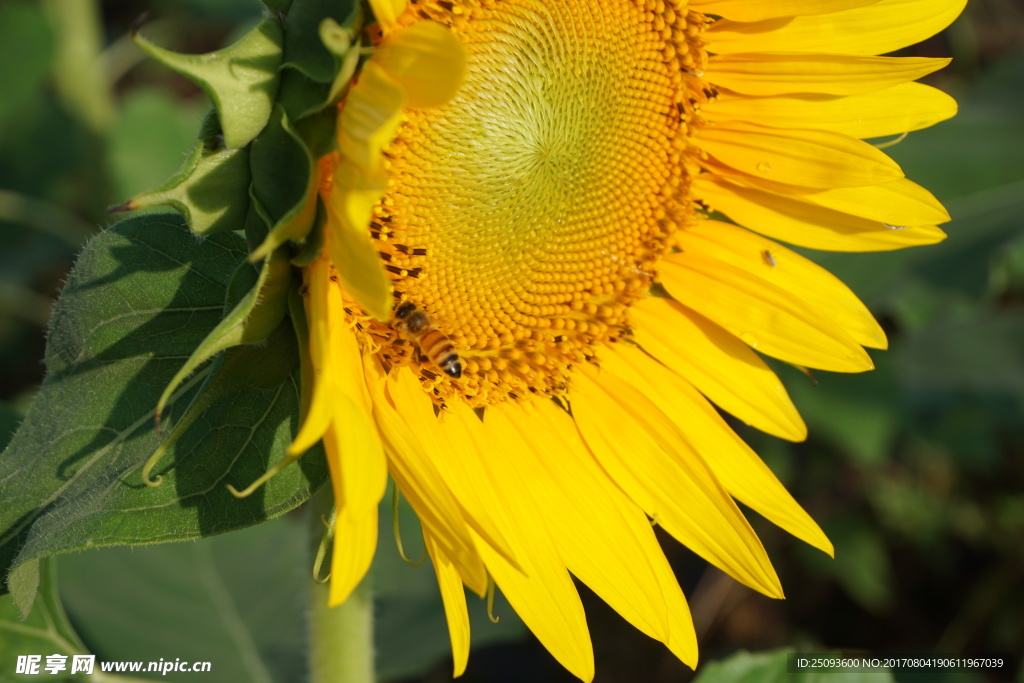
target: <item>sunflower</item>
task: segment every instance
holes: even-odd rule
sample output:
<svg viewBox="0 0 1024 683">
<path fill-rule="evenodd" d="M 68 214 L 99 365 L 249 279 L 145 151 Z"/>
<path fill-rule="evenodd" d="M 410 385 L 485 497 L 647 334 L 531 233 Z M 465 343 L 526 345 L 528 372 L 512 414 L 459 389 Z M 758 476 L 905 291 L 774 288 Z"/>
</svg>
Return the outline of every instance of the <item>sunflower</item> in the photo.
<svg viewBox="0 0 1024 683">
<path fill-rule="evenodd" d="M 737 500 L 810 545 L 832 554 L 828 538 L 716 410 L 784 439 L 801 441 L 807 428 L 761 353 L 798 366 L 842 372 L 870 370 L 867 348 L 885 349 L 886 335 L 855 295 L 829 273 L 773 240 L 816 249 L 851 251 L 889 250 L 941 241 L 947 211 L 878 148 L 862 140 L 924 128 L 956 113 L 951 98 L 915 80 L 946 65 L 947 59 L 878 56 L 931 36 L 959 15 L 961 0 L 375 0 L 372 56 L 365 61 L 338 111 L 338 152 L 321 160 L 321 198 L 327 210 L 324 250 L 303 272 L 313 385 L 310 409 L 290 452 L 297 455 L 322 438 L 327 451 L 336 503 L 331 603 L 344 602 L 371 564 L 377 537 L 377 507 L 390 477 L 418 514 L 445 605 L 458 676 L 469 658 L 469 625 L 464 587 L 483 597 L 493 582 L 549 651 L 578 678 L 593 678 L 593 652 L 574 576 L 643 632 L 661 641 L 687 665 L 696 666 L 697 643 L 687 604 L 653 531 L 652 523 L 742 583 L 774 598 L 783 597 L 778 577 Z"/>
</svg>

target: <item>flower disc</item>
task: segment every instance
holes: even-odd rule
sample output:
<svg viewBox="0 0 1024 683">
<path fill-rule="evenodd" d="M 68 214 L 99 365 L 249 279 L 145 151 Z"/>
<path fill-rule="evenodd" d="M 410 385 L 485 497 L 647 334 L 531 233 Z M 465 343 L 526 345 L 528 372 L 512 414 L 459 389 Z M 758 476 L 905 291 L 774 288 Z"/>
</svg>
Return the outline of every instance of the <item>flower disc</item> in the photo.
<svg viewBox="0 0 1024 683">
<path fill-rule="evenodd" d="M 620 338 L 629 328 L 628 307 L 648 290 L 656 263 L 688 209 L 678 198 L 685 197 L 687 181 L 686 69 L 689 64 L 686 17 L 660 2 L 614 1 L 569 0 L 543 5 L 525 0 L 421 6 L 416 19 L 429 18 L 447 24 L 466 48 L 469 60 L 465 82 L 454 99 L 436 109 L 408 110 L 395 142 L 387 149 L 388 192 L 374 214 L 373 235 L 393 277 L 396 296 L 420 307 L 452 342 L 463 360 L 464 374 L 458 381 L 446 377 L 411 348 L 408 340 L 375 326 L 387 361 L 422 363 L 421 375 L 440 404 L 455 394 L 477 407 L 529 394 L 563 394 L 571 364 L 593 358 L 595 345 Z"/>
</svg>

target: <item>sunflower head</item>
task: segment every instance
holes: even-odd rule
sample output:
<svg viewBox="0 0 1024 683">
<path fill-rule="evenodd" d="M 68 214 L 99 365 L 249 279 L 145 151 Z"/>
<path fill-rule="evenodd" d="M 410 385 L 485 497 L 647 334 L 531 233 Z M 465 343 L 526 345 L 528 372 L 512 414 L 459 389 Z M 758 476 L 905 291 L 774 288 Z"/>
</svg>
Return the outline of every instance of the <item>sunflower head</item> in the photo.
<svg viewBox="0 0 1024 683">
<path fill-rule="evenodd" d="M 266 282 L 285 281 L 303 353 L 305 416 L 289 452 L 294 458 L 322 439 L 328 456 L 336 505 L 331 601 L 343 602 L 367 570 L 376 547 L 377 507 L 389 477 L 418 513 L 449 617 L 457 674 L 465 668 L 469 638 L 463 585 L 482 596 L 495 583 L 552 654 L 583 680 L 593 677 L 593 652 L 570 571 L 638 628 L 661 641 L 690 666 L 696 664 L 696 635 L 682 594 L 651 530 L 651 520 L 711 563 L 766 595 L 783 596 L 777 575 L 736 500 L 829 554 L 829 540 L 713 407 L 782 439 L 801 440 L 807 429 L 762 354 L 802 367 L 854 373 L 873 367 L 865 348 L 885 348 L 885 334 L 856 296 L 825 270 L 774 240 L 809 248 L 857 251 L 894 249 L 939 241 L 946 210 L 867 138 L 902 134 L 954 115 L 952 99 L 916 81 L 948 60 L 879 56 L 934 34 L 958 16 L 963 0 L 372 0 L 370 16 L 358 10 L 318 25 L 330 62 L 315 97 L 306 92 L 320 62 L 286 59 L 303 77 L 280 85 L 281 101 L 249 151 L 253 180 L 254 260 L 301 268 L 301 285 L 267 273 Z M 271 202 L 265 172 L 289 148 L 305 165 L 290 202 Z"/>
</svg>

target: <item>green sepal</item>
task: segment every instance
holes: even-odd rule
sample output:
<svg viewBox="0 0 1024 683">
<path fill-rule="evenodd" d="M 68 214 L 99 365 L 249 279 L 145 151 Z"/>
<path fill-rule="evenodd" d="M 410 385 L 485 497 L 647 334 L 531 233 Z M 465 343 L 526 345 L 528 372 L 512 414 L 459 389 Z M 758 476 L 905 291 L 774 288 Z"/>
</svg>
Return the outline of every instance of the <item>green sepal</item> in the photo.
<svg viewBox="0 0 1024 683">
<path fill-rule="evenodd" d="M 322 84 L 332 83 L 338 70 L 337 54 L 320 40 L 321 23 L 329 17 L 338 25 L 347 29 L 350 36 L 358 30 L 357 23 L 361 20 L 358 4 L 352 0 L 301 0 L 292 5 L 287 15 L 287 33 L 285 37 L 284 61 L 282 67 L 296 70 L 312 80 Z"/>
<path fill-rule="evenodd" d="M 193 233 L 204 236 L 224 231 L 241 230 L 244 224 L 248 201 L 248 189 L 251 182 L 248 147 L 234 149 L 221 146 L 218 128 L 216 135 L 210 135 L 208 129 L 201 133 L 200 139 L 176 173 L 161 187 L 138 196 L 111 210 L 134 210 L 160 206 L 169 206 L 182 213 Z"/>
<path fill-rule="evenodd" d="M 272 12 L 278 12 L 287 13 L 293 3 L 293 0 L 262 0 L 262 3 Z"/>
<path fill-rule="evenodd" d="M 302 139 L 313 158 L 318 159 L 336 150 L 337 146 L 337 122 L 338 118 L 336 109 L 331 108 L 322 110 L 316 114 L 302 119 L 295 123 L 295 130 Z"/>
<path fill-rule="evenodd" d="M 305 240 L 291 260 L 292 265 L 299 267 L 308 266 L 322 254 L 324 242 L 324 233 L 327 216 L 326 209 L 322 202 L 318 201 L 315 219 L 311 230 Z"/>
<path fill-rule="evenodd" d="M 313 390 L 315 379 L 310 350 L 310 341 L 309 328 L 303 293 L 306 285 L 302 283 L 301 287 L 294 287 L 289 291 L 288 302 L 289 316 L 297 344 L 299 360 L 301 390 L 300 394 L 299 425 L 304 423 L 312 402 Z"/>
<path fill-rule="evenodd" d="M 205 90 L 215 106 L 224 135 L 224 143 L 229 150 L 243 147 L 257 136 L 270 117 L 279 87 L 279 70 L 283 57 L 283 31 L 278 16 L 267 16 L 260 24 L 234 44 L 224 49 L 201 55 L 186 55 L 173 52 L 157 46 L 138 34 L 134 36 L 135 41 L 143 50 L 168 67 L 190 79 Z"/>
<path fill-rule="evenodd" d="M 294 121 L 300 120 L 325 108 L 329 102 L 331 90 L 330 84 L 319 83 L 294 70 L 284 70 L 281 76 L 281 85 L 278 96 L 278 103 L 283 106 L 289 118 Z"/>
<path fill-rule="evenodd" d="M 341 100 L 356 72 L 362 56 L 361 46 L 358 41 L 352 42 L 349 30 L 328 18 L 321 23 L 319 33 L 321 41 L 328 49 L 337 56 L 340 62 L 340 66 L 331 85 L 326 104 L 332 104 Z"/>
<path fill-rule="evenodd" d="M 290 284 L 291 269 L 284 254 L 273 254 L 264 260 L 258 271 L 248 262 L 240 263 L 228 285 L 225 306 L 226 315 L 199 345 L 165 388 L 157 403 L 156 418 L 158 424 L 167 402 L 183 381 L 200 366 L 218 353 L 231 347 L 265 341 L 278 326 L 285 315 L 287 304 L 287 292 Z"/>
<path fill-rule="evenodd" d="M 249 195 L 249 208 L 244 231 L 250 255 L 266 240 L 273 222 L 268 213 L 256 198 L 250 186 Z"/>
<path fill-rule="evenodd" d="M 315 161 L 305 143 L 292 127 L 283 108 L 277 105 L 266 128 L 250 146 L 250 160 L 252 171 L 252 197 L 258 210 L 265 215 L 270 232 L 251 255 L 251 261 L 264 258 L 289 240 L 302 241 L 312 228 L 316 210 L 317 178 L 314 167 Z"/>
<path fill-rule="evenodd" d="M 360 44 L 357 36 L 363 20 L 361 7 L 346 3 L 348 10 L 344 19 L 339 18 L 346 12 L 333 10 L 332 3 L 326 3 L 326 7 L 314 7 L 318 4 L 325 5 L 321 0 L 315 0 L 311 3 L 301 3 L 293 8 L 296 14 L 301 13 L 301 40 L 293 37 L 290 22 L 286 48 L 286 61 L 284 65 L 279 100 L 293 121 L 299 121 L 323 110 L 337 101 L 354 75 L 360 59 Z"/>
</svg>

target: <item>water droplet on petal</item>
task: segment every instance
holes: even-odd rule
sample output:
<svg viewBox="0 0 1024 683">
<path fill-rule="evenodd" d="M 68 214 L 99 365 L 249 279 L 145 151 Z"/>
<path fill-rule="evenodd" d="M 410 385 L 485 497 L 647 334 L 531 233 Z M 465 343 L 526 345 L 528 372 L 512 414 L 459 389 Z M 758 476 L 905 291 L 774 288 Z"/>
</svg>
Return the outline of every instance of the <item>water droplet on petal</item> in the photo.
<svg viewBox="0 0 1024 683">
<path fill-rule="evenodd" d="M 757 165 L 757 170 L 762 173 L 769 173 L 771 170 L 771 165 L 766 162 L 762 162 Z"/>
<path fill-rule="evenodd" d="M 883 222 L 883 225 L 887 228 L 893 230 L 903 230 L 908 226 L 899 226 L 893 225 L 886 223 Z"/>
<path fill-rule="evenodd" d="M 750 346 L 755 348 L 758 346 L 758 342 L 752 333 L 744 332 L 739 335 L 740 339 Z"/>
</svg>

